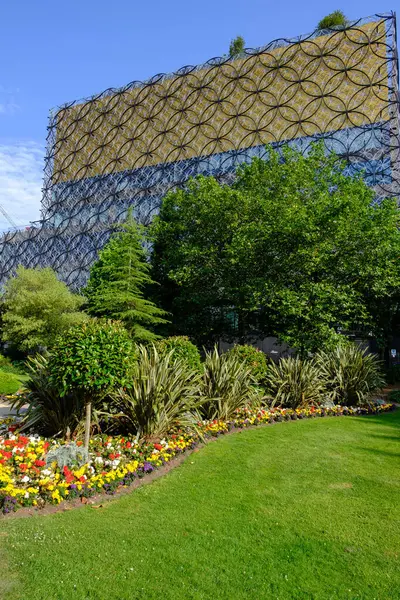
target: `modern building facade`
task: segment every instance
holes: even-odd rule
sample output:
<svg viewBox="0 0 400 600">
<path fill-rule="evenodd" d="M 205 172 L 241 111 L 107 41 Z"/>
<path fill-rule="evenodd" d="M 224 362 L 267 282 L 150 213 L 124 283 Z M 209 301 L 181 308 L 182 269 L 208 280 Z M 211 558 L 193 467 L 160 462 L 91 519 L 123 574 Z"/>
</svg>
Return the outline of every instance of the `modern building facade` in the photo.
<svg viewBox="0 0 400 600">
<path fill-rule="evenodd" d="M 158 209 L 168 189 L 184 185 L 190 177 L 203 174 L 229 181 L 239 164 L 264 156 L 268 145 L 278 148 L 286 143 L 306 153 L 314 140 L 322 140 L 327 151 L 334 151 L 347 162 L 348 173 L 363 171 L 367 183 L 376 190 L 377 197 L 400 196 L 400 163 L 398 68 L 395 15 L 391 13 L 358 20 L 344 29 L 318 31 L 295 39 L 278 39 L 261 48 L 250 50 L 234 58 L 217 58 L 197 67 L 185 67 L 170 75 L 157 75 L 145 83 L 134 82 L 120 89 L 111 89 L 85 100 L 66 104 L 50 114 L 41 220 L 25 230 L 8 232 L 0 241 L 0 279 L 3 283 L 19 266 L 52 266 L 73 289 L 85 284 L 90 266 L 107 240 L 114 225 L 123 219 L 130 205 L 139 221 L 147 224 Z"/>
</svg>

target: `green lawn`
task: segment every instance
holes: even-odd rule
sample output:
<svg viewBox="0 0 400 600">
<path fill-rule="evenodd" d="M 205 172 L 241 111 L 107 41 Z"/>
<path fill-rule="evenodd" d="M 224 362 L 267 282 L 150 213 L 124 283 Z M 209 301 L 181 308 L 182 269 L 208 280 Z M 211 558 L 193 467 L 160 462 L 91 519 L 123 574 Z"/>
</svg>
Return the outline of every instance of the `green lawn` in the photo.
<svg viewBox="0 0 400 600">
<path fill-rule="evenodd" d="M 22 388 L 25 382 L 29 379 L 29 375 L 21 373 L 14 372 L 4 371 L 0 367 L 0 395 L 7 395 L 15 393 Z"/>
<path fill-rule="evenodd" d="M 97 509 L 88 507 L 50 516 L 5 520 L 0 524 L 1 586 L 12 590 L 4 598 L 26 600 L 79 600 L 276 599 L 400 599 L 400 411 L 376 417 L 319 419 L 278 424 L 224 437 L 188 457 L 184 464 L 160 479 Z"/>
</svg>

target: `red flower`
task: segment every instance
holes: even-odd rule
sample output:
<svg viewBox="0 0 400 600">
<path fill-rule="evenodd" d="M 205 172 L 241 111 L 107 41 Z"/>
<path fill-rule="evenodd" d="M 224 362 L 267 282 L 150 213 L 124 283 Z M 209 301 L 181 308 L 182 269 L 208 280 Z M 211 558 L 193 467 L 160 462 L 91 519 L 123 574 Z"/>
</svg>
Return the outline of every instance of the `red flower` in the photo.
<svg viewBox="0 0 400 600">
<path fill-rule="evenodd" d="M 8 459 L 12 457 L 12 452 L 4 451 L 5 450 L 1 451 L 0 451 L 2 454 L 4 459 Z"/>
<path fill-rule="evenodd" d="M 81 441 L 77 441 L 76 444 L 78 446 L 82 446 L 83 444 L 83 442 Z"/>
<path fill-rule="evenodd" d="M 131 448 L 132 445 L 131 442 L 128 441 L 126 444 L 126 448 L 128 449 Z"/>
<path fill-rule="evenodd" d="M 20 470 L 22 471 L 26 471 L 28 467 L 28 465 L 24 463 L 21 463 L 19 466 Z"/>
<path fill-rule="evenodd" d="M 42 467 L 46 465 L 46 462 L 43 460 L 38 460 L 40 459 L 36 460 L 35 461 L 35 465 L 38 467 Z"/>
<path fill-rule="evenodd" d="M 154 444 L 154 448 L 158 450 L 162 450 L 163 446 L 162 448 L 162 445 L 158 444 Z"/>
</svg>

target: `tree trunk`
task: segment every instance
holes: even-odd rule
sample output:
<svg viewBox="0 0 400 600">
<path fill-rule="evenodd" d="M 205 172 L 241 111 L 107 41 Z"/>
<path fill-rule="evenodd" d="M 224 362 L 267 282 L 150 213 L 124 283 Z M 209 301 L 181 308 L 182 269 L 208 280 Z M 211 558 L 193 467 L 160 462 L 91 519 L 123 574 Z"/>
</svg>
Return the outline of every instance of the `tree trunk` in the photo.
<svg viewBox="0 0 400 600">
<path fill-rule="evenodd" d="M 90 432 L 91 426 L 91 409 L 92 405 L 91 402 L 87 402 L 86 405 L 86 413 L 85 426 L 85 430 L 84 446 L 88 451 L 89 447 Z"/>
</svg>

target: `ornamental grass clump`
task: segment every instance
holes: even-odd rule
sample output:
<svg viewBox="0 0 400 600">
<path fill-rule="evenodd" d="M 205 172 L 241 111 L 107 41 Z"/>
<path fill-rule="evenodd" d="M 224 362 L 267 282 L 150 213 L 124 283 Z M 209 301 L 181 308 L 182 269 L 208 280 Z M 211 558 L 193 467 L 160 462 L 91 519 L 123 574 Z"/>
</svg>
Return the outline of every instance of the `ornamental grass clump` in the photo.
<svg viewBox="0 0 400 600">
<path fill-rule="evenodd" d="M 39 355 L 35 357 L 28 357 L 27 367 L 30 378 L 25 385 L 27 392 L 17 397 L 11 404 L 11 408 L 19 412 L 23 407 L 27 407 L 20 424 L 20 431 L 31 430 L 50 437 L 64 437 L 69 433 L 73 434 L 83 418 L 85 404 L 83 395 L 80 390 L 74 389 L 65 394 L 61 395 L 60 385 L 50 379 L 49 361 L 47 356 Z"/>
<path fill-rule="evenodd" d="M 382 366 L 377 356 L 352 343 L 338 345 L 333 351 L 328 352 L 320 351 L 316 356 L 316 362 L 326 389 L 326 395 L 334 404 L 351 405 L 359 405 L 369 401 L 373 393 L 382 388 L 385 383 L 382 373 Z"/>
<path fill-rule="evenodd" d="M 201 393 L 203 400 L 201 407 L 201 411 L 205 419 L 229 420 L 234 417 L 236 411 L 241 408 L 253 406 L 262 402 L 261 392 L 256 388 L 256 381 L 251 371 L 242 360 L 229 353 L 219 354 L 216 346 L 213 351 L 206 354 L 201 384 Z"/>
<path fill-rule="evenodd" d="M 317 404 L 323 399 L 324 389 L 324 383 L 319 368 L 314 360 L 304 360 L 299 357 L 282 358 L 277 364 L 271 363 L 268 367 L 265 380 L 266 392 L 266 396 L 269 401 L 271 408 L 276 406 L 295 409 Z"/>
<path fill-rule="evenodd" d="M 190 427 L 196 429 L 196 425 L 199 420 L 198 408 L 200 403 L 199 387 L 200 377 L 198 371 L 191 369 L 183 359 L 174 359 L 173 351 L 161 356 L 154 345 L 150 347 L 139 346 L 139 356 L 133 371 L 131 384 L 125 389 L 120 389 L 114 396 L 114 401 L 119 411 L 121 422 L 128 432 L 136 435 L 138 439 L 151 439 L 164 437 L 174 427 Z"/>
</svg>

